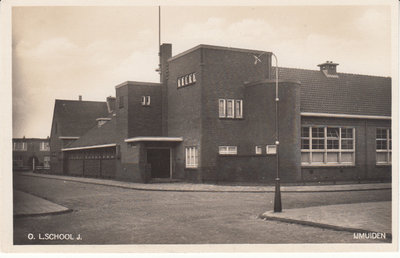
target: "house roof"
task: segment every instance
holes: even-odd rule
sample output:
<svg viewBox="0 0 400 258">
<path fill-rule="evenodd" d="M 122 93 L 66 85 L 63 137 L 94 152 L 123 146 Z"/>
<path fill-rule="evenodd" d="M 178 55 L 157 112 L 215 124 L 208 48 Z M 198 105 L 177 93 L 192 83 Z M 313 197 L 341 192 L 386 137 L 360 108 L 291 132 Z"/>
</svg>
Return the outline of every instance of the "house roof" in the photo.
<svg viewBox="0 0 400 258">
<path fill-rule="evenodd" d="M 311 70 L 291 68 L 283 68 L 279 67 L 279 79 L 301 81 L 301 87 L 300 99 L 301 103 L 301 112 L 327 113 L 334 114 L 371 115 L 372 116 L 391 116 L 391 77 L 384 77 L 354 74 L 337 73 L 338 78 L 328 78 L 320 70 Z M 272 77 L 275 78 L 275 67 L 272 67 Z"/>
<path fill-rule="evenodd" d="M 56 120 L 58 124 L 59 136 L 80 136 L 87 132 L 91 128 L 97 124 L 96 119 L 100 117 L 106 117 L 109 115 L 106 102 L 88 101 L 64 100 L 58 100 L 58 98 L 55 102 L 55 114 Z"/>
<path fill-rule="evenodd" d="M 110 144 L 115 144 L 117 140 L 116 125 L 116 117 L 112 116 L 111 120 L 107 122 L 100 127 L 96 125 L 90 129 L 83 135 L 77 140 L 68 145 L 68 148 L 73 148 L 87 146 L 94 146 Z"/>
</svg>

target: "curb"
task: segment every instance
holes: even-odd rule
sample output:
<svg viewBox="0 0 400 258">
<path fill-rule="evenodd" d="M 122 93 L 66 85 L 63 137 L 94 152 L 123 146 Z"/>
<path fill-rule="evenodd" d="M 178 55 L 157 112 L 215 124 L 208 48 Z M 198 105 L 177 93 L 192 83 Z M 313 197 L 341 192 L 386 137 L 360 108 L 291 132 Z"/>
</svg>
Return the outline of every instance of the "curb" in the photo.
<svg viewBox="0 0 400 258">
<path fill-rule="evenodd" d="M 73 210 L 68 208 L 67 210 L 58 211 L 50 212 L 41 213 L 23 214 L 16 214 L 12 216 L 15 218 L 33 217 L 45 216 L 54 215 L 58 215 L 73 212 Z"/>
<path fill-rule="evenodd" d="M 153 191 L 176 192 L 203 192 L 210 193 L 214 192 L 235 193 L 274 193 L 276 190 L 204 190 L 198 189 L 200 190 L 178 189 L 153 189 L 128 186 L 110 184 L 98 182 L 93 182 L 81 181 L 75 178 L 76 177 L 70 178 L 55 178 L 56 174 L 49 177 L 45 175 L 24 174 L 20 174 L 20 176 L 27 176 L 34 177 L 51 179 L 65 181 L 81 183 L 86 184 L 90 184 L 106 186 L 115 187 L 126 189 L 136 190 L 143 191 Z M 391 187 L 376 188 L 356 189 L 344 189 L 322 190 L 283 190 L 281 185 L 281 192 L 290 193 L 304 193 L 327 192 L 338 192 L 361 191 L 384 190 L 391 190 Z"/>
<path fill-rule="evenodd" d="M 371 233 L 374 231 L 362 229 L 338 226 L 327 224 L 314 222 L 310 221 L 306 221 L 293 219 L 277 217 L 263 214 L 259 214 L 258 218 L 263 219 L 282 222 L 298 224 L 303 225 L 325 229 L 328 229 L 338 231 L 344 231 L 352 233 Z M 391 243 L 392 239 L 392 234 L 390 233 L 384 232 L 380 232 L 385 234 L 390 241 Z M 386 240 L 382 240 L 380 241 L 384 241 Z"/>
<path fill-rule="evenodd" d="M 14 189 L 27 194 L 31 195 L 33 196 L 44 200 L 58 205 L 64 208 L 63 210 L 54 211 L 38 213 L 27 213 L 17 214 L 13 214 L 13 218 L 33 217 L 44 216 L 52 215 L 56 215 L 68 213 L 72 212 L 75 210 L 66 207 L 47 199 L 47 198 L 42 197 L 30 192 L 19 189 Z"/>
</svg>

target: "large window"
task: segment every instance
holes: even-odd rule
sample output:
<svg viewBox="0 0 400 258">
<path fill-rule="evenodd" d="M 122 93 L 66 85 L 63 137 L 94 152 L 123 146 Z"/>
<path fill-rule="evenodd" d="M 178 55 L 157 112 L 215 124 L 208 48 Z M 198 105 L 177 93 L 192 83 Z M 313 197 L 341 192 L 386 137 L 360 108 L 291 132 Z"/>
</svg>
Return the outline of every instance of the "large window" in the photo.
<svg viewBox="0 0 400 258">
<path fill-rule="evenodd" d="M 219 117 L 222 118 L 232 118 L 230 119 L 239 118 L 243 118 L 243 100 L 227 99 L 219 99 Z"/>
<path fill-rule="evenodd" d="M 44 141 L 40 143 L 40 151 L 50 151 L 50 149 L 49 142 Z"/>
<path fill-rule="evenodd" d="M 237 146 L 219 146 L 219 154 L 224 155 L 237 155 Z"/>
<path fill-rule="evenodd" d="M 27 143 L 25 142 L 17 141 L 19 142 L 14 142 L 14 147 L 13 145 L 14 151 L 27 151 Z"/>
<path fill-rule="evenodd" d="M 301 132 L 301 157 L 302 165 L 355 165 L 355 128 L 343 127 L 313 126 L 302 127 Z"/>
<path fill-rule="evenodd" d="M 391 164 L 392 158 L 392 140 L 391 129 L 389 128 L 377 128 L 376 131 L 376 163 L 379 164 Z"/>
<path fill-rule="evenodd" d="M 186 168 L 197 168 L 198 166 L 198 148 L 196 147 L 186 147 L 185 150 L 185 164 Z"/>
</svg>

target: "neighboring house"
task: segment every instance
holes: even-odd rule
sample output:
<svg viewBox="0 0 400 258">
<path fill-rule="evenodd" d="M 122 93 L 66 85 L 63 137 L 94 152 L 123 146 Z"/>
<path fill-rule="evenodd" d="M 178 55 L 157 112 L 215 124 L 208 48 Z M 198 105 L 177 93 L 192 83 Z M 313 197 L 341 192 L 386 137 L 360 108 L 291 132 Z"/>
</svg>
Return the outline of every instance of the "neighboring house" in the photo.
<svg viewBox="0 0 400 258">
<path fill-rule="evenodd" d="M 50 170 L 50 155 L 49 138 L 13 138 L 13 171 L 26 170 Z"/>
<path fill-rule="evenodd" d="M 61 149 L 64 148 L 76 140 L 96 124 L 96 118 L 107 117 L 113 112 L 116 98 L 108 97 L 106 102 L 88 101 L 83 101 L 80 95 L 79 100 L 56 100 L 55 103 L 50 137 L 51 159 L 51 163 L 52 173 L 59 174 L 65 173 L 65 169 L 63 167 L 63 162 L 64 158 Z"/>
<path fill-rule="evenodd" d="M 104 106 L 86 108 L 78 107 L 83 103 L 78 101 L 56 101 L 51 138 L 52 153 L 53 143 L 69 137 L 76 137 L 69 145 L 58 144 L 59 154 L 54 157 L 54 173 L 85 176 L 115 178 L 122 180 L 146 182 L 154 178 L 181 179 L 200 182 L 239 181 L 273 182 L 276 176 L 275 97 L 275 68 L 271 64 L 271 53 L 261 51 L 201 45 L 172 57 L 172 46 L 164 43 L 160 48 L 160 83 L 134 82 L 129 81 L 116 86 L 115 113 L 107 116 Z M 320 70 L 279 68 L 279 166 L 282 182 L 301 181 L 348 180 L 386 180 L 391 178 L 391 78 L 384 77 L 337 73 L 337 63 L 327 62 L 319 65 Z M 61 123 L 59 114 L 62 103 L 72 106 L 64 115 L 77 120 Z M 87 124 L 78 132 L 74 132 L 76 126 L 81 126 L 82 118 Z M 59 132 L 55 133 L 58 124 Z"/>
</svg>

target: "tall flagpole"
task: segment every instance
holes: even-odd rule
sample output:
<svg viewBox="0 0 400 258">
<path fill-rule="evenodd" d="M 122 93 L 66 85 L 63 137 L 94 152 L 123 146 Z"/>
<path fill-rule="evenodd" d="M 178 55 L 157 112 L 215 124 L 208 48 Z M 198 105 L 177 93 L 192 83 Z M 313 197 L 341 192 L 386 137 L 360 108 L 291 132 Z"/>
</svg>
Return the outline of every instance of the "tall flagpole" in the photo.
<svg viewBox="0 0 400 258">
<path fill-rule="evenodd" d="M 159 48 L 161 45 L 161 8 L 162 7 L 158 6 L 159 16 Z"/>
</svg>

